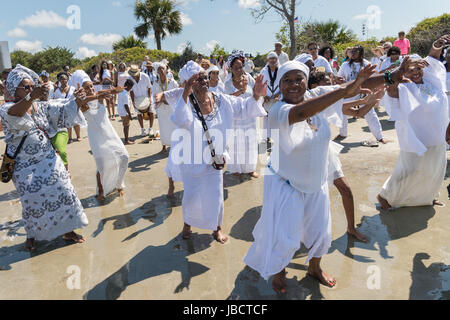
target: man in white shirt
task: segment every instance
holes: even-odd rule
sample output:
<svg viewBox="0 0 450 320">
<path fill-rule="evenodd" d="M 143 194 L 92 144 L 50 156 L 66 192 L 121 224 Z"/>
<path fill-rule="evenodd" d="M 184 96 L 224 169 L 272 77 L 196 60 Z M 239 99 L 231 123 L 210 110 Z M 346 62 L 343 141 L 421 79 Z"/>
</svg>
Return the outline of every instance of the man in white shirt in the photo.
<svg viewBox="0 0 450 320">
<path fill-rule="evenodd" d="M 313 58 L 314 63 L 316 68 L 320 67 L 324 67 L 326 72 L 328 73 L 332 73 L 333 71 L 328 61 L 323 57 L 319 55 L 319 47 L 316 42 L 311 42 L 313 43 L 308 44 L 308 51 L 311 55 Z"/>
<path fill-rule="evenodd" d="M 290 60 L 288 55 L 284 52 L 283 53 L 282 48 L 283 46 L 281 42 L 277 42 L 276 44 L 275 42 L 275 52 L 277 53 L 278 57 L 278 62 L 280 67 L 284 64 Z"/>
<path fill-rule="evenodd" d="M 144 136 L 146 133 L 144 127 L 144 115 L 148 115 L 150 124 L 148 134 L 150 138 L 154 137 L 153 126 L 155 110 L 153 106 L 152 99 L 152 85 L 149 77 L 144 73 L 142 73 L 137 65 L 132 65 L 128 72 L 130 76 L 129 78 L 133 81 L 134 85 L 130 93 L 131 99 L 138 115 L 138 119 L 141 129 L 141 134 Z"/>
<path fill-rule="evenodd" d="M 153 72 L 154 70 L 153 65 L 151 61 L 149 61 L 146 66 L 146 68 L 143 72 L 148 76 L 152 84 L 153 85 L 156 79 L 156 77 Z"/>
<path fill-rule="evenodd" d="M 142 63 L 141 67 L 141 71 L 144 72 L 146 70 L 147 66 L 147 65 L 149 62 L 150 61 L 148 56 L 145 56 L 144 61 Z"/>
<path fill-rule="evenodd" d="M 249 74 L 253 76 L 253 73 L 255 66 L 253 62 L 250 58 L 250 56 L 249 54 L 245 54 L 245 58 L 244 71 Z"/>
</svg>

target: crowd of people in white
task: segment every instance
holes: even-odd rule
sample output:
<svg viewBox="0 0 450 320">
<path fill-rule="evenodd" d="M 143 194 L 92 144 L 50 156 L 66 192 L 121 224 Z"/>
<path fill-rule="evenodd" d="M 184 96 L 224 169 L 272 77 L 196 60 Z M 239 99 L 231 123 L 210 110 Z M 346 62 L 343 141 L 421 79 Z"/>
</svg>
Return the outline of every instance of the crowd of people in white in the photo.
<svg viewBox="0 0 450 320">
<path fill-rule="evenodd" d="M 147 57 L 141 66 L 120 63 L 116 70 L 111 60 L 91 68 L 89 76 L 85 71 L 65 69 L 52 84 L 46 71 L 39 74 L 21 65 L 4 73 L 2 87 L 7 102 L 0 107 L 1 122 L 7 145 L 5 157 L 14 159 L 12 180 L 20 196 L 27 235 L 26 248 L 35 251 L 37 242 L 63 236 L 65 240 L 81 243 L 87 240 L 73 230 L 87 226 L 88 220 L 71 181 L 66 145 L 81 139 L 80 128 L 87 127 L 90 146 L 97 166 L 97 196 L 99 201 L 114 191 L 123 196 L 129 157 L 126 146 L 135 143 L 130 137 L 130 125 L 136 112 L 142 135 L 161 142 L 162 152 L 169 152 L 166 173 L 169 180 L 168 197 L 174 197 L 174 181 L 182 182 L 184 187 L 182 206 L 184 224 L 181 233 L 184 240 L 192 238 L 191 227 L 211 230 L 217 242 L 226 243 L 228 239 L 222 225 L 224 214 L 223 169 L 234 175 L 248 174 L 257 179 L 258 145 L 264 141 L 270 147 L 264 181 L 264 197 L 261 217 L 253 231 L 254 241 L 243 261 L 266 279 L 273 276 L 272 288 L 283 293 L 286 287 L 285 269 L 302 243 L 309 249 L 307 272 L 326 286 L 335 287 L 336 280 L 321 269 L 321 258 L 328 253 L 332 240 L 330 211 L 329 184 L 334 184 L 342 196 L 350 235 L 367 242 L 367 237 L 355 229 L 353 193 L 344 175 L 339 158 L 342 145 L 332 141 L 330 124 L 340 128 L 339 142 L 348 136 L 348 117 L 365 118 L 376 141 L 362 143 L 368 147 L 386 143 L 375 107 L 382 103 L 395 125 L 401 150 L 395 170 L 381 189 L 378 199 L 384 211 L 407 206 L 442 205 L 438 198 L 445 176 L 450 135 L 448 94 L 450 90 L 450 35 L 445 35 L 435 41 L 427 57 L 406 54 L 388 42 L 374 50 L 374 60 L 366 61 L 363 47 L 349 48 L 346 61 L 340 66 L 336 63 L 333 48 L 310 43 L 306 52 L 290 60 L 279 42 L 267 57 L 267 65 L 257 74 L 254 63 L 244 51 L 233 51 L 226 61 L 223 57 L 190 61 L 179 71 L 177 82 L 167 60 L 152 62 Z M 123 142 L 110 122 L 116 121 L 116 112 L 122 120 L 124 138 Z M 144 121 L 149 121 L 149 129 L 145 130 Z M 159 131 L 153 129 L 157 118 Z M 72 140 L 72 129 L 78 138 Z"/>
</svg>

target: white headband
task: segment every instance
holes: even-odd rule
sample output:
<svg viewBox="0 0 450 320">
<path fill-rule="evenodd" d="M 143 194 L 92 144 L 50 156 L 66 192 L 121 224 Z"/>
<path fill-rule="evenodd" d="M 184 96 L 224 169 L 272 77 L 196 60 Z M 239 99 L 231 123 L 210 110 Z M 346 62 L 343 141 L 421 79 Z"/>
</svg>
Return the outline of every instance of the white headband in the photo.
<svg viewBox="0 0 450 320">
<path fill-rule="evenodd" d="M 291 71 L 297 70 L 300 71 L 305 74 L 306 78 L 308 82 L 310 70 L 308 66 L 305 65 L 305 64 L 298 61 L 292 60 L 294 61 L 289 61 L 282 65 L 279 69 L 277 74 L 277 78 L 275 84 L 275 86 L 279 86 L 281 81 L 281 80 L 285 74 Z"/>
</svg>

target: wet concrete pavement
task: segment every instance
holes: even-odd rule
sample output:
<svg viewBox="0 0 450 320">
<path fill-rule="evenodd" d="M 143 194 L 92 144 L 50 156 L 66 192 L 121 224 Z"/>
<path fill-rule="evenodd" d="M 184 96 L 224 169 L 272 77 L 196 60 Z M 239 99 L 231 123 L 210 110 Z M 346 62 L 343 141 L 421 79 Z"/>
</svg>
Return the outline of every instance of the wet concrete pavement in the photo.
<svg viewBox="0 0 450 320">
<path fill-rule="evenodd" d="M 390 144 L 374 148 L 361 147 L 360 142 L 367 139 L 373 139 L 364 120 L 352 121 L 349 126 L 350 137 L 341 143 L 346 147 L 341 157 L 343 169 L 355 195 L 356 218 L 360 231 L 370 237 L 369 244 L 361 243 L 347 236 L 345 215 L 340 196 L 334 187 L 330 188 L 333 225 L 333 242 L 329 254 L 323 258 L 323 268 L 337 278 L 337 287 L 333 289 L 326 288 L 306 275 L 306 250 L 300 250 L 287 268 L 288 294 L 279 297 L 257 273 L 244 265 L 243 259 L 253 240 L 252 231 L 261 213 L 263 180 L 225 175 L 225 208 L 224 231 L 230 235 L 229 243 L 222 245 L 214 241 L 209 231 L 194 229 L 194 238 L 188 241 L 181 240 L 180 232 L 183 225 L 181 208 L 182 184 L 176 184 L 176 199 L 171 201 L 166 198 L 168 182 L 163 170 L 168 156 L 160 154 L 160 142 L 145 144 L 145 139 L 139 138 L 136 145 L 127 146 L 130 156 L 130 167 L 126 179 L 126 194 L 123 199 L 111 194 L 101 206 L 95 199 L 95 164 L 84 129 L 84 141 L 68 145 L 69 163 L 74 185 L 91 224 L 80 232 L 88 239 L 83 245 L 68 245 L 61 239 L 39 244 L 37 252 L 32 254 L 24 251 L 25 232 L 21 221 L 21 204 L 12 184 L 0 184 L 0 299 L 289 299 L 450 299 L 450 213 L 450 203 L 447 188 L 450 182 L 450 171 L 439 198 L 447 207 L 403 208 L 391 213 L 378 211 L 376 196 L 393 169 L 398 155 L 398 145 L 395 130 L 383 112 L 382 124 Z M 133 120 L 131 132 L 139 132 L 138 122 Z M 117 121 L 113 124 L 122 137 L 121 123 Z M 0 134 L 0 150 L 4 150 L 4 135 Z"/>
</svg>

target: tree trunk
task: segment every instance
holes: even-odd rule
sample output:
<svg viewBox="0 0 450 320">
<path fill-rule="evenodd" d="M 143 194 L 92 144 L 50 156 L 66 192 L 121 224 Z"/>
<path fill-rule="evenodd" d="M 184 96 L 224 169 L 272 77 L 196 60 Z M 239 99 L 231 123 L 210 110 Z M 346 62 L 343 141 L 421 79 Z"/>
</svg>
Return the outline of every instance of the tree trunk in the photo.
<svg viewBox="0 0 450 320">
<path fill-rule="evenodd" d="M 294 59 L 297 54 L 296 41 L 296 33 L 294 19 L 289 19 L 290 40 L 290 59 Z"/>
<path fill-rule="evenodd" d="M 155 31 L 155 38 L 157 46 L 157 50 L 161 50 L 161 37 L 160 33 Z"/>
</svg>

